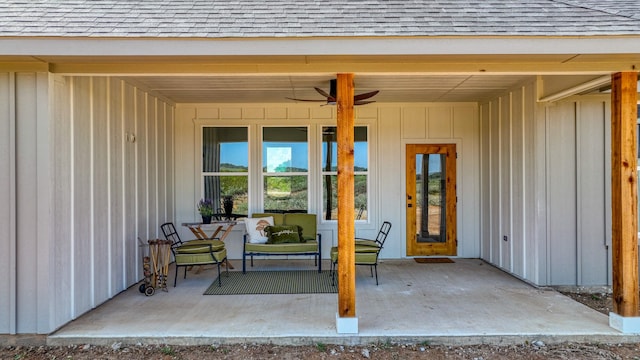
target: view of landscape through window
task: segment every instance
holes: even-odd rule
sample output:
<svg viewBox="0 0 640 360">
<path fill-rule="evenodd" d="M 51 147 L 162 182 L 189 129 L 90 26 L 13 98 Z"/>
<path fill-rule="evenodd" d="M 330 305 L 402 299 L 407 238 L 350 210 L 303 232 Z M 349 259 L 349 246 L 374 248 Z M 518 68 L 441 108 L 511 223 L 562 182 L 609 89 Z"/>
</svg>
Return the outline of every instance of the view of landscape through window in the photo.
<svg viewBox="0 0 640 360">
<path fill-rule="evenodd" d="M 261 134 L 262 157 L 260 166 L 262 173 L 261 180 L 263 211 L 298 211 L 305 212 L 309 210 L 310 143 L 308 127 L 263 127 Z M 221 211 L 223 197 L 232 196 L 234 201 L 234 214 L 249 214 L 249 174 L 251 170 L 249 163 L 249 154 L 251 150 L 248 127 L 204 127 L 202 131 L 202 161 L 203 197 L 212 200 Z M 326 126 L 322 128 L 320 169 L 316 174 L 321 174 L 322 197 L 320 206 L 322 210 L 322 218 L 326 220 L 336 220 L 338 207 L 337 196 L 337 148 L 336 127 Z M 357 220 L 368 220 L 368 193 L 369 152 L 366 126 L 358 126 L 354 128 L 355 186 L 355 212 Z"/>
</svg>

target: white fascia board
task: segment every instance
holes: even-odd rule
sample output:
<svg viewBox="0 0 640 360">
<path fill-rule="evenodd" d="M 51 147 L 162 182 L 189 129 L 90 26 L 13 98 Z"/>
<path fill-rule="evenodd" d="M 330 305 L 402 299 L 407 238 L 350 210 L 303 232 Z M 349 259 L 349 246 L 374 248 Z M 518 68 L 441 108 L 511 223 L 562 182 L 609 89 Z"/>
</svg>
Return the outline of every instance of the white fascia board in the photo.
<svg viewBox="0 0 640 360">
<path fill-rule="evenodd" d="M 627 54 L 637 52 L 640 36 L 612 36 L 606 37 L 469 37 L 462 38 L 448 37 L 402 38 L 317 38 L 269 39 L 109 39 L 95 38 L 10 38 L 0 39 L 0 55 L 9 56 L 204 56 L 225 56 L 230 55 L 243 56 L 347 55 L 453 55 L 538 54 L 542 55 L 561 54 Z"/>
</svg>

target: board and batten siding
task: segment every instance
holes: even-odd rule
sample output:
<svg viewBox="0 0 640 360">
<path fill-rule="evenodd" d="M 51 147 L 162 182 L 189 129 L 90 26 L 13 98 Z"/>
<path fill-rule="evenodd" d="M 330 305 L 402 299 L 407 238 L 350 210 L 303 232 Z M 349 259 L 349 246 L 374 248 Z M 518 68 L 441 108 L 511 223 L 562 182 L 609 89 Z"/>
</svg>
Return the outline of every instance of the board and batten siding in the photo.
<svg viewBox="0 0 640 360">
<path fill-rule="evenodd" d="M 374 238 L 382 221 L 389 220 L 393 225 L 390 235 L 381 254 L 382 258 L 406 258 L 404 147 L 409 143 L 456 143 L 458 147 L 458 255 L 464 257 L 478 257 L 480 249 L 479 234 L 479 149 L 477 105 L 472 103 L 392 104 L 377 103 L 355 108 L 356 125 L 367 125 L 369 129 L 369 164 L 370 168 L 369 189 L 370 222 L 356 224 L 356 236 Z M 261 189 L 259 169 L 260 150 L 258 145 L 261 126 L 308 126 L 310 139 L 320 137 L 321 126 L 335 126 L 336 116 L 335 107 L 311 105 L 287 104 L 178 104 L 176 108 L 176 126 L 175 131 L 176 163 L 176 223 L 199 220 L 195 205 L 202 195 L 202 185 L 198 170 L 201 165 L 198 158 L 202 126 L 249 126 L 249 143 L 254 144 L 250 149 L 250 166 L 254 171 L 249 184 L 250 212 L 262 211 L 257 205 Z M 311 212 L 320 213 L 322 184 L 319 180 L 318 148 L 310 148 L 310 171 L 309 192 Z M 321 223 L 317 230 L 322 234 L 323 258 L 328 258 L 330 248 L 337 244 L 336 223 Z M 237 226 L 226 242 L 230 259 L 241 259 L 243 226 Z M 181 236 L 189 237 L 188 230 L 180 227 Z"/>
<path fill-rule="evenodd" d="M 478 108 L 475 103 L 438 103 L 422 105 L 410 104 L 401 108 L 402 120 L 402 127 L 400 143 L 402 150 L 401 160 L 403 165 L 400 187 L 404 190 L 399 203 L 402 219 L 402 256 L 406 255 L 406 240 L 407 236 L 405 226 L 406 213 L 405 208 L 406 204 L 405 161 L 404 162 L 406 144 L 456 144 L 457 186 L 457 256 L 471 258 L 479 257 L 480 248 L 479 235 L 480 228 L 479 199 L 479 169 L 479 133 Z"/>
<path fill-rule="evenodd" d="M 0 76 L 0 201 L 3 205 L 0 209 L 0 226 L 6 231 L 0 239 L 0 270 L 4 276 L 0 288 L 0 333 L 10 334 L 43 332 L 50 324 L 50 319 L 40 315 L 36 308 L 48 314 L 49 299 L 54 286 L 51 282 L 52 261 L 49 253 L 53 247 L 49 230 L 51 226 L 50 211 L 51 202 L 49 189 L 52 168 L 50 148 L 48 100 L 49 94 L 49 79 L 47 73 L 25 72 L 2 72 Z"/>
<path fill-rule="evenodd" d="M 141 279 L 141 250 L 137 238 L 145 240 L 161 236 L 158 223 L 173 218 L 173 130 L 174 106 L 112 77 L 74 77 L 56 76 L 45 73 L 0 73 L 0 140 L 0 201 L 10 206 L 0 209 L 0 224 L 10 234 L 0 241 L 0 268 L 9 278 L 0 287 L 0 334 L 32 333 L 47 334 L 111 298 Z"/>
<path fill-rule="evenodd" d="M 507 93 L 479 106 L 480 126 L 481 198 L 480 202 L 481 234 L 481 258 L 522 278 L 537 282 L 540 276 L 538 266 L 535 220 L 536 212 L 535 189 L 536 178 L 535 158 L 535 83 L 531 82 L 513 89 Z"/>
<path fill-rule="evenodd" d="M 548 193 L 548 228 L 547 235 L 548 275 L 547 281 L 549 285 L 603 286 L 609 284 L 611 229 L 611 209 L 610 186 L 611 182 L 610 141 L 610 110 L 609 101 L 600 99 L 592 100 L 586 98 L 572 101 L 566 101 L 548 105 L 545 109 L 547 136 L 547 152 L 546 185 Z"/>
<path fill-rule="evenodd" d="M 610 173 L 609 106 L 607 100 L 584 97 L 580 99 L 547 104 L 537 104 L 535 96 L 536 82 L 531 82 L 515 88 L 503 95 L 480 105 L 481 171 L 481 258 L 523 279 L 539 285 L 595 286 L 607 285 L 610 268 L 607 246 L 610 241 Z"/>
</svg>

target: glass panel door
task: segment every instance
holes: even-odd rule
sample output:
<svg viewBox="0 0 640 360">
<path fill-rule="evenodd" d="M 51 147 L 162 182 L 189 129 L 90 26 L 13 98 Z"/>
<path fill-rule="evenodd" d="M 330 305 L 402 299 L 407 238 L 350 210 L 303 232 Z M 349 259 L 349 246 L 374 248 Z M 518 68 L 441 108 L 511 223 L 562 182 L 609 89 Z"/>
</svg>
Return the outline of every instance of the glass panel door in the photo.
<svg viewBox="0 0 640 360">
<path fill-rule="evenodd" d="M 434 145 L 430 144 L 408 144 L 406 153 L 407 169 L 406 177 L 407 191 L 406 203 L 407 217 L 407 256 L 428 255 L 456 255 L 456 233 L 455 154 L 455 144 Z"/>
</svg>

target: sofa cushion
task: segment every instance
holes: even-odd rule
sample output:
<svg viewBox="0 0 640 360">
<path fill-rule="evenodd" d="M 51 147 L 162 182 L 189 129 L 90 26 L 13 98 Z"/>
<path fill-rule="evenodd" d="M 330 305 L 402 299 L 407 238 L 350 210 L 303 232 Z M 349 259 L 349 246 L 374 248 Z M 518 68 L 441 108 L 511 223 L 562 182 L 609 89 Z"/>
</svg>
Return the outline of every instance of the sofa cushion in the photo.
<svg viewBox="0 0 640 360">
<path fill-rule="evenodd" d="M 284 225 L 299 225 L 302 229 L 302 236 L 303 240 L 312 240 L 316 239 L 317 218 L 315 214 L 297 213 L 287 213 L 284 217 Z"/>
<path fill-rule="evenodd" d="M 248 253 L 275 254 L 279 254 L 284 255 L 288 254 L 305 253 L 313 253 L 318 251 L 318 242 L 314 240 L 301 243 L 292 243 L 270 244 L 255 244 L 245 243 L 245 252 Z"/>
<path fill-rule="evenodd" d="M 248 241 L 251 243 L 265 243 L 268 241 L 268 237 L 266 229 L 267 228 L 272 225 L 274 225 L 274 221 L 273 217 L 269 216 L 263 217 L 246 218 L 244 221 L 246 230 L 248 235 Z"/>
<path fill-rule="evenodd" d="M 300 243 L 301 239 L 300 234 L 301 230 L 298 225 L 283 225 L 279 226 L 275 225 L 266 228 L 268 239 L 267 244 L 293 243 Z"/>
<path fill-rule="evenodd" d="M 280 213 L 255 213 L 251 216 L 254 218 L 265 217 L 272 217 L 273 219 L 273 225 L 283 225 L 284 223 L 284 214 Z"/>
</svg>

